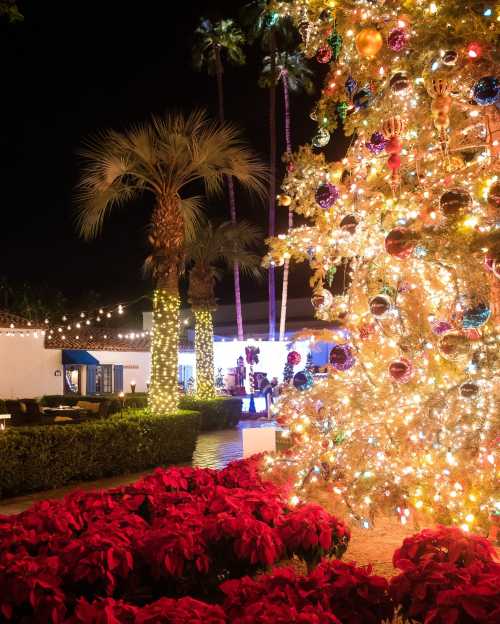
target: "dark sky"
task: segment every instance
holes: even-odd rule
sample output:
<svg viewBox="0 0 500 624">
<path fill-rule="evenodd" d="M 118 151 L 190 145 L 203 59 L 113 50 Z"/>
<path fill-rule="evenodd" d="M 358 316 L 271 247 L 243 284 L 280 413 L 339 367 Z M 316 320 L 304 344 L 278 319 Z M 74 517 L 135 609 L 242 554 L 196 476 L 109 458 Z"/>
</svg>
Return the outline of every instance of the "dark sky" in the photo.
<svg viewBox="0 0 500 624">
<path fill-rule="evenodd" d="M 45 283 L 64 292 L 68 297 L 84 301 L 89 289 L 101 293 L 103 303 L 127 301 L 150 291 L 150 283 L 141 276 L 141 265 L 147 253 L 144 235 L 151 203 L 147 199 L 117 211 L 106 222 L 102 238 L 92 243 L 79 241 L 72 223 L 73 191 L 78 175 L 78 162 L 75 151 L 85 138 L 100 129 L 110 127 L 118 129 L 168 109 L 188 110 L 202 106 L 215 116 L 216 108 L 215 80 L 191 70 L 190 53 L 193 32 L 201 16 L 209 17 L 236 16 L 244 2 L 233 0 L 205 0 L 124 2 L 115 0 L 55 2 L 34 0 L 18 3 L 26 19 L 22 24 L 0 25 L 0 48 L 3 70 L 0 125 L 0 190 L 1 196 L 0 249 L 0 274 L 13 282 Z M 242 126 L 254 147 L 267 160 L 268 140 L 268 92 L 256 86 L 262 53 L 257 47 L 247 49 L 248 65 L 243 68 L 226 68 L 225 83 L 227 117 Z M 294 147 L 309 140 L 315 128 L 308 115 L 315 97 L 294 96 L 292 102 Z M 266 206 L 257 210 L 240 202 L 239 213 L 266 227 Z M 307 272 L 302 270 L 292 275 L 292 295 L 308 294 Z M 244 283 L 243 300 L 263 298 L 266 290 Z M 218 294 L 222 301 L 231 302 L 231 280 L 221 283 Z M 209 213 L 226 219 L 226 205 L 223 201 L 211 205 Z M 284 227 L 285 214 L 283 209 L 278 214 Z M 283 138 L 280 132 L 279 154 L 283 151 Z M 280 101 L 278 124 L 282 121 Z"/>
</svg>

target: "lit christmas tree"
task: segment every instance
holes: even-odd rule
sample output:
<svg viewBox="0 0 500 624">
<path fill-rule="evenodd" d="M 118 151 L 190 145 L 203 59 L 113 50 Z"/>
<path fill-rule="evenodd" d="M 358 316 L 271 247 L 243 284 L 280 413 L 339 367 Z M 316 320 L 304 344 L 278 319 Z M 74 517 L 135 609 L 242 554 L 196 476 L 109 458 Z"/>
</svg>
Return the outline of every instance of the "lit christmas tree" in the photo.
<svg viewBox="0 0 500 624">
<path fill-rule="evenodd" d="M 330 374 L 303 392 L 289 387 L 280 403 L 279 421 L 291 430 L 293 453 L 269 461 L 270 470 L 290 470 L 295 474 L 296 496 L 305 497 L 317 484 L 328 487 L 339 506 L 368 528 L 378 513 L 397 512 L 404 523 L 413 518 L 459 525 L 469 530 L 487 530 L 500 511 L 498 445 L 500 438 L 499 330 L 500 324 L 500 239 L 499 120 L 500 90 L 497 43 L 500 22 L 499 5 L 474 1 L 432 3 L 427 0 L 294 0 L 275 3 L 275 11 L 292 16 L 301 34 L 305 54 L 329 66 L 323 93 L 311 116 L 319 123 L 311 147 L 303 147 L 291 161 L 281 191 L 291 198 L 291 208 L 310 222 L 270 241 L 269 262 L 308 261 L 312 269 L 313 304 L 317 317 L 331 322 L 334 329 L 321 335 L 334 345 L 330 354 Z M 320 149 L 326 146 L 333 131 L 340 126 L 353 138 L 343 163 L 329 163 Z M 344 292 L 334 295 L 327 287 L 337 269 L 346 275 Z"/>
</svg>

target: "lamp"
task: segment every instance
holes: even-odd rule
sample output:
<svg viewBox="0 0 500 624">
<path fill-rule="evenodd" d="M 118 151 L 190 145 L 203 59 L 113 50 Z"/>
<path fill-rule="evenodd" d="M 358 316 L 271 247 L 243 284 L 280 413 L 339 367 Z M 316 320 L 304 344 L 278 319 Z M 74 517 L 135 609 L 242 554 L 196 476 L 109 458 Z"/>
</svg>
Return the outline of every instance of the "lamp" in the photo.
<svg viewBox="0 0 500 624">
<path fill-rule="evenodd" d="M 136 385 L 136 381 L 134 380 L 133 379 L 130 383 L 131 393 L 135 393 Z"/>
<path fill-rule="evenodd" d="M 123 418 L 123 413 L 125 398 L 125 394 L 122 390 L 118 395 L 121 405 L 121 415 Z"/>
</svg>

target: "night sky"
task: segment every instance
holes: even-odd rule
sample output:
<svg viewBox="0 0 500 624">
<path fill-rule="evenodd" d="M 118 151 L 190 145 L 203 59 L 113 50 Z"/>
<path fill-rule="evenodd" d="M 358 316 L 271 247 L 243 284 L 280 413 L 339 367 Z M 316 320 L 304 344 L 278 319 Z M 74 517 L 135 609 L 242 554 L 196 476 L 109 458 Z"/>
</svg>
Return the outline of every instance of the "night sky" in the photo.
<svg viewBox="0 0 500 624">
<path fill-rule="evenodd" d="M 73 224 L 74 194 L 79 164 L 75 151 L 86 137 L 105 127 L 124 128 L 131 123 L 146 119 L 149 113 L 202 107 L 216 115 L 216 80 L 191 69 L 192 34 L 201 16 L 213 18 L 236 16 L 245 2 L 234 0 L 188 0 L 177 2 L 152 0 L 137 2 L 100 1 L 42 2 L 34 0 L 18 3 L 25 17 L 24 23 L 0 26 L 0 47 L 3 71 L 0 124 L 0 181 L 1 203 L 0 248 L 0 275 L 14 282 L 44 283 L 63 292 L 68 298 L 84 302 L 88 290 L 100 292 L 103 303 L 126 301 L 150 292 L 151 284 L 142 277 L 141 268 L 147 253 L 145 232 L 151 205 L 150 197 L 116 211 L 106 222 L 102 237 L 89 244 L 78 239 Z M 268 160 L 268 92 L 256 86 L 263 52 L 257 47 L 247 48 L 248 64 L 243 68 L 227 67 L 225 75 L 226 117 L 240 125 L 256 150 Z M 294 148 L 310 140 L 315 127 L 308 115 L 316 96 L 294 95 L 292 101 Z M 242 196 L 237 212 L 266 228 L 266 206 L 250 206 Z M 305 267 L 292 273 L 291 296 L 303 296 L 309 293 Z M 243 301 L 266 298 L 265 284 L 243 284 Z M 228 214 L 224 199 L 210 204 L 208 213 L 224 220 Z M 218 295 L 222 303 L 232 301 L 231 278 L 219 285 Z M 281 124 L 282 102 L 278 99 L 279 155 L 284 150 Z M 278 208 L 279 232 L 284 230 L 286 211 Z"/>
</svg>

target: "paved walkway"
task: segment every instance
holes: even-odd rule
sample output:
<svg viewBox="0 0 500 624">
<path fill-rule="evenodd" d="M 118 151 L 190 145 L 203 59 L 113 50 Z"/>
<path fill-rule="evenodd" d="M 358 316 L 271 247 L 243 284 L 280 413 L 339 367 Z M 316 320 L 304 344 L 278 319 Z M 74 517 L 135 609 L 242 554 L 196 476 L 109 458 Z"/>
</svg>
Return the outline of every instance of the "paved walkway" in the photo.
<svg viewBox="0 0 500 624">
<path fill-rule="evenodd" d="M 199 435 L 196 448 L 193 457 L 193 466 L 221 469 L 231 461 L 243 458 L 243 430 L 250 428 L 264 428 L 275 427 L 275 423 L 268 421 L 242 421 L 237 429 L 208 432 L 203 432 Z M 35 493 L 24 496 L 0 500 L 0 515 L 4 514 L 8 515 L 18 513 L 28 508 L 34 503 L 41 500 L 61 498 L 75 489 L 88 490 L 110 488 L 131 483 L 137 480 L 142 476 L 151 472 L 151 470 L 130 474 L 107 478 L 96 481 L 80 483 L 53 490 Z"/>
</svg>

